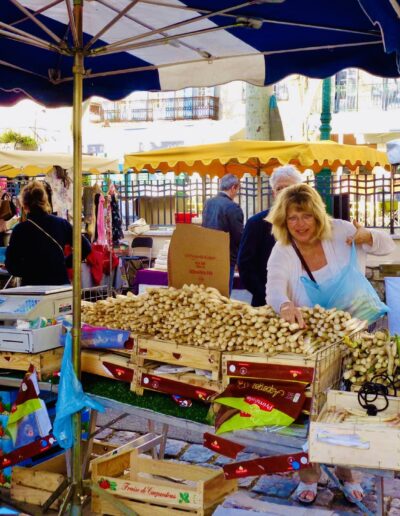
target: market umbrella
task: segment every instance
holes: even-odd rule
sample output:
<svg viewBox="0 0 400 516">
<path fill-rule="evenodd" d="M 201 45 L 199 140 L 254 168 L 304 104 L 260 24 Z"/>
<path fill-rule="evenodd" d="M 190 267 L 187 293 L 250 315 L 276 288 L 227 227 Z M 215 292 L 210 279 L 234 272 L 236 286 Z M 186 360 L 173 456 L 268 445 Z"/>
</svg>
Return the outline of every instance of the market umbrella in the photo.
<svg viewBox="0 0 400 516">
<path fill-rule="evenodd" d="M 95 95 L 117 100 L 136 90 L 175 90 L 190 86 L 209 86 L 239 79 L 259 85 L 272 84 L 292 73 L 324 78 L 346 67 L 359 67 L 373 74 L 393 77 L 399 75 L 400 27 L 398 0 L 318 0 L 253 0 L 247 1 L 207 0 L 163 1 L 137 0 L 88 0 L 83 11 L 83 0 L 2 0 L 0 16 L 0 77 L 0 103 L 11 103 L 28 96 L 49 106 L 70 105 L 72 100 L 74 56 L 80 54 L 80 27 L 84 32 L 82 39 L 82 55 L 85 59 L 83 99 Z M 77 24 L 73 23 L 73 8 L 79 15 Z"/>
<path fill-rule="evenodd" d="M 160 171 L 164 173 L 172 171 L 178 174 L 182 172 L 190 173 L 197 172 L 201 175 L 217 176 L 221 177 L 226 173 L 234 173 L 240 177 L 246 173 L 256 176 L 262 171 L 270 174 L 275 167 L 289 163 L 297 166 L 300 170 L 311 169 L 316 173 L 327 167 L 334 171 L 342 165 L 353 171 L 362 164 L 369 170 L 376 166 L 382 166 L 389 170 L 390 166 L 386 153 L 378 151 L 367 146 L 346 145 L 328 141 L 306 142 L 268 141 L 239 140 L 227 142 L 204 145 L 171 148 L 124 155 L 124 168 L 139 172 L 144 169 L 150 172 Z"/>
<path fill-rule="evenodd" d="M 10 177 L 10 178 L 22 175 L 34 177 L 38 175 L 45 174 L 51 171 L 54 165 L 58 165 L 65 169 L 73 168 L 73 155 L 64 153 L 44 153 L 37 151 L 22 151 L 12 150 L 10 151 L 0 151 L 0 176 Z M 119 173 L 119 165 L 117 159 L 106 158 L 88 155 L 82 155 L 82 171 L 94 174 L 101 174 L 109 172 Z"/>
<path fill-rule="evenodd" d="M 10 104 L 27 96 L 49 106 L 73 104 L 74 168 L 74 212 L 81 212 L 82 137 L 81 132 L 82 100 L 96 94 L 111 99 L 122 98 L 134 90 L 173 90 L 190 86 L 208 86 L 241 79 L 259 85 L 274 83 L 293 72 L 315 77 L 326 77 L 345 67 L 360 67 L 374 74 L 390 77 L 399 76 L 398 57 L 400 53 L 398 0 L 381 0 L 377 7 L 375 0 L 319 0 L 251 0 L 233 4 L 225 0 L 203 0 L 199 9 L 195 0 L 153 0 L 88 0 L 83 10 L 83 0 L 3 0 L 0 12 L 0 104 Z M 74 290 L 73 358 L 75 371 L 79 371 L 80 305 L 80 227 L 74 225 Z M 72 512 L 80 515 L 81 500 L 80 448 L 78 443 L 74 448 L 73 465 L 74 498 Z M 80 436 L 79 418 L 75 418 L 75 436 Z"/>
</svg>

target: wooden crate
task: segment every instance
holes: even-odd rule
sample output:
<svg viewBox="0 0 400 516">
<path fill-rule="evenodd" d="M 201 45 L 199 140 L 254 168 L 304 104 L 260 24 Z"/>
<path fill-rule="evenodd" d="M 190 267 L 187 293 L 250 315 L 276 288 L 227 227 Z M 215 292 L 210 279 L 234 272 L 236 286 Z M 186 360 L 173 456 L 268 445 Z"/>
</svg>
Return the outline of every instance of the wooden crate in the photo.
<svg viewBox="0 0 400 516">
<path fill-rule="evenodd" d="M 283 353 L 270 357 L 260 354 L 235 354 L 223 353 L 222 360 L 222 366 L 223 386 L 226 387 L 231 378 L 263 379 L 273 381 L 289 381 L 305 383 L 311 385 L 308 394 L 312 399 L 310 412 L 313 419 L 318 415 L 325 402 L 328 389 L 337 387 L 340 379 L 344 354 L 342 346 L 338 344 L 332 344 L 321 349 L 313 355 L 307 356 L 301 354 Z"/>
<path fill-rule="evenodd" d="M 367 422 L 361 419 L 351 422 L 330 423 L 326 421 L 328 412 L 330 408 L 343 409 L 353 409 L 362 410 L 358 402 L 356 393 L 333 391 L 328 392 L 326 403 L 316 421 L 311 422 L 309 438 L 309 456 L 311 462 L 318 462 L 326 464 L 344 465 L 348 467 L 359 467 L 400 471 L 400 426 L 391 426 L 389 422 L 374 422 L 374 416 L 370 416 Z M 389 397 L 389 407 L 383 412 L 378 413 L 378 417 L 388 417 L 400 414 L 400 398 Z M 383 401 L 377 399 L 374 403 L 379 407 Z"/>
<path fill-rule="evenodd" d="M 211 515 L 215 507 L 230 493 L 236 490 L 237 485 L 235 480 L 225 480 L 222 470 L 212 470 L 208 468 L 153 459 L 138 454 L 137 450 L 132 450 L 128 453 L 105 460 L 92 461 L 92 483 L 136 513 L 140 516 L 169 516 L 187 514 L 202 516 Z M 121 513 L 113 502 L 95 494 L 92 498 L 92 511 L 101 514 L 120 515 Z"/>
<path fill-rule="evenodd" d="M 150 390 L 160 392 L 167 394 L 176 394 L 188 398 L 204 401 L 208 401 L 218 393 L 222 392 L 222 382 L 218 380 L 213 380 L 203 375 L 196 374 L 195 372 L 190 372 L 175 374 L 158 373 L 154 370 L 162 364 L 153 362 L 144 367 L 137 366 L 136 374 L 130 388 L 138 395 L 142 395 L 144 390 Z"/>
<path fill-rule="evenodd" d="M 0 352 L 0 368 L 16 370 L 27 371 L 30 365 L 33 364 L 37 372 L 39 380 L 43 380 L 52 376 L 54 372 L 58 372 L 61 367 L 61 362 L 64 348 L 62 347 L 38 353 L 31 353 L 5 352 Z"/>
<path fill-rule="evenodd" d="M 66 477 L 66 467 L 65 454 L 60 454 L 36 466 L 28 468 L 15 466 L 13 467 L 10 494 L 12 500 L 28 503 L 34 505 L 43 506 L 56 489 L 63 483 Z M 55 510 L 59 507 L 61 500 L 57 499 L 50 507 Z"/>
<path fill-rule="evenodd" d="M 12 500 L 23 502 L 42 507 L 49 498 L 63 482 L 67 477 L 66 473 L 67 469 L 65 457 L 65 452 L 51 458 L 33 467 L 21 467 L 17 466 L 13 467 L 10 495 Z M 118 445 L 94 439 L 92 443 L 91 457 L 94 461 L 106 455 L 114 452 Z M 62 500 L 62 496 L 51 505 L 51 509 L 57 509 L 60 505 Z M 138 439 L 146 441 L 148 434 Z M 131 446 L 131 442 L 124 446 Z M 161 442 L 162 437 L 160 437 L 158 442 Z"/>
<path fill-rule="evenodd" d="M 216 381 L 221 379 L 221 361 L 222 351 L 210 350 L 204 348 L 193 346 L 178 344 L 174 342 L 139 336 L 135 341 L 135 346 L 133 355 L 137 365 L 143 367 L 154 361 L 163 364 L 192 367 L 196 369 L 200 369 L 210 371 L 212 380 Z"/>
<path fill-rule="evenodd" d="M 101 376 L 131 383 L 134 377 L 134 373 L 135 367 L 129 356 L 124 356 L 120 354 L 108 352 L 108 351 L 83 350 L 81 353 L 81 371 Z"/>
</svg>

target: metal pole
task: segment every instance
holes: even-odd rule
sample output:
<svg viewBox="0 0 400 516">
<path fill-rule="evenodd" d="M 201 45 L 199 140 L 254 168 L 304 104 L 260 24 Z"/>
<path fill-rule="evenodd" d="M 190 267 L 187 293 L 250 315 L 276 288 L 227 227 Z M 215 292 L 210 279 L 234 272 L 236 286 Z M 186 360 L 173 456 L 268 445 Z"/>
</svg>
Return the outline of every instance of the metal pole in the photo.
<svg viewBox="0 0 400 516">
<path fill-rule="evenodd" d="M 320 134 L 320 140 L 323 141 L 330 140 L 331 130 L 330 121 L 331 123 L 331 78 L 327 78 L 323 80 L 322 91 L 322 104 Z M 324 200 L 328 213 L 332 214 L 333 208 L 331 193 L 331 178 L 332 174 L 330 168 L 323 168 L 316 176 L 316 188 L 319 192 Z"/>
<path fill-rule="evenodd" d="M 261 166 L 260 161 L 261 160 L 257 159 L 257 171 L 256 175 L 257 181 L 256 189 L 257 193 L 257 198 L 256 207 L 254 207 L 254 214 L 259 212 L 262 211 L 262 185 L 261 170 Z"/>
<path fill-rule="evenodd" d="M 394 227 L 395 223 L 394 210 L 395 212 L 394 203 L 394 185 L 395 173 L 397 169 L 397 165 L 392 165 L 391 167 L 390 184 L 390 234 L 394 234 Z"/>
<path fill-rule="evenodd" d="M 73 344 L 72 357 L 74 370 L 78 378 L 80 378 L 80 345 L 81 323 L 81 241 L 82 185 L 82 109 L 84 64 L 82 47 L 83 43 L 83 0 L 74 0 L 74 6 L 73 10 L 75 27 L 78 38 L 78 44 L 74 54 L 73 79 L 73 164 L 74 168 L 73 197 L 74 222 L 73 227 L 73 325 L 72 332 Z M 80 516 L 82 512 L 83 491 L 82 478 L 81 439 L 81 415 L 78 413 L 73 415 L 74 444 L 72 450 L 72 475 L 73 493 L 70 514 L 74 516 Z"/>
</svg>

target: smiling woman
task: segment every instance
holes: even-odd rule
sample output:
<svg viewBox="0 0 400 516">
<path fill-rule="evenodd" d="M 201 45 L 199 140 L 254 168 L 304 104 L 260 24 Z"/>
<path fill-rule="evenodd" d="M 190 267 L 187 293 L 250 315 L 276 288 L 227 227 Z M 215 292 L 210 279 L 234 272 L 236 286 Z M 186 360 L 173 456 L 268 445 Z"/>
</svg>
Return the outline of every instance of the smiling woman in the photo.
<svg viewBox="0 0 400 516">
<path fill-rule="evenodd" d="M 365 229 L 356 223 L 352 224 L 346 221 L 333 219 L 327 214 L 324 204 L 318 192 L 305 183 L 287 187 L 278 197 L 267 219 L 272 225 L 272 232 L 277 241 L 268 262 L 267 302 L 286 319 L 302 323 L 299 307 L 311 305 L 301 277 L 306 275 L 319 284 L 340 273 L 349 263 L 351 248 L 350 244 L 354 241 L 357 247 L 357 257 L 360 270 L 364 273 L 367 253 L 379 255 L 389 254 L 395 247 L 389 235 L 381 231 Z"/>
<path fill-rule="evenodd" d="M 304 322 L 299 308 L 303 306 L 313 306 L 304 285 L 303 276 L 307 276 L 319 286 L 336 277 L 349 265 L 351 255 L 352 243 L 356 244 L 358 264 L 361 272 L 365 273 L 366 253 L 381 255 L 389 254 L 395 247 L 389 234 L 375 230 L 368 230 L 355 223 L 330 218 L 318 193 L 307 184 L 298 184 L 286 188 L 278 197 L 267 218 L 272 225 L 272 232 L 277 240 L 268 262 L 268 280 L 266 288 L 267 301 L 282 318 L 291 323 L 296 322 L 304 328 Z M 320 474 L 318 466 L 314 466 L 300 474 L 300 483 L 295 493 L 298 500 L 305 504 L 314 502 L 317 494 L 317 484 Z M 363 493 L 361 486 L 354 478 L 350 470 L 343 468 L 337 468 L 337 475 L 346 485 L 353 499 L 362 499 Z"/>
<path fill-rule="evenodd" d="M 326 212 L 325 206 L 318 192 L 306 184 L 301 184 L 286 188 L 283 196 L 279 196 L 279 202 L 276 202 L 269 215 L 268 220 L 272 225 L 272 232 L 277 241 L 285 245 L 290 244 L 293 238 L 307 243 L 317 240 L 328 239 L 331 237 L 331 220 L 329 216 Z"/>
</svg>

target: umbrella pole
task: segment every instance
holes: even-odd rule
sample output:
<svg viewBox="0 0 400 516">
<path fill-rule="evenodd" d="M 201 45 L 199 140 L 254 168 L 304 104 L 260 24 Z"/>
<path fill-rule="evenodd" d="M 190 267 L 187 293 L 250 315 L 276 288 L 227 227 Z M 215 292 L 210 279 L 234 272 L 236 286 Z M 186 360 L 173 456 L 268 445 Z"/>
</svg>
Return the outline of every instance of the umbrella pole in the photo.
<svg viewBox="0 0 400 516">
<path fill-rule="evenodd" d="M 82 21 L 83 13 L 83 0 L 74 0 L 74 20 L 78 41 L 77 48 L 74 55 L 73 78 L 73 168 L 74 172 L 73 189 L 73 212 L 74 216 L 73 233 L 73 325 L 72 332 L 73 344 L 72 357 L 74 370 L 78 378 L 80 378 L 80 345 L 81 323 L 81 224 L 82 202 L 81 194 L 82 184 L 82 111 L 84 63 L 82 50 L 83 42 L 83 25 Z M 72 476 L 73 494 L 70 512 L 73 516 L 82 515 L 83 488 L 82 483 L 81 438 L 81 413 L 75 413 L 73 417 L 74 444 L 72 450 Z"/>
<path fill-rule="evenodd" d="M 261 171 L 261 167 L 259 161 L 258 159 L 257 172 L 257 176 L 256 174 L 257 180 L 257 205 L 255 209 L 254 208 L 254 213 L 256 213 L 262 211 L 262 184 Z"/>
<path fill-rule="evenodd" d="M 397 165 L 392 165 L 391 167 L 390 184 L 390 234 L 394 235 L 394 224 L 395 226 L 394 213 L 395 210 L 394 205 L 395 202 L 394 197 L 394 184 L 395 174 L 397 167 Z"/>
</svg>

